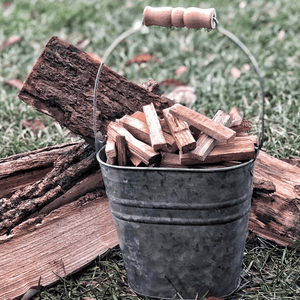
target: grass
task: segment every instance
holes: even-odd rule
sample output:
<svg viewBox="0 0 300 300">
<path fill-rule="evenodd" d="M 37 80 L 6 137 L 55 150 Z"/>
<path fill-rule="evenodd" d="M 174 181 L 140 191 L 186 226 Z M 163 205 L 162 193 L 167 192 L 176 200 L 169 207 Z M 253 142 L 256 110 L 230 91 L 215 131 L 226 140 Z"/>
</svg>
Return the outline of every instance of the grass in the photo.
<svg viewBox="0 0 300 300">
<path fill-rule="evenodd" d="M 175 1 L 101 0 L 88 0 L 34 1 L 18 0 L 12 1 L 10 6 L 4 5 L 8 0 L 0 0 L 0 43 L 10 36 L 19 34 L 23 40 L 0 51 L 0 158 L 19 153 L 51 145 L 76 140 L 68 135 L 68 130 L 63 128 L 51 119 L 25 104 L 17 97 L 17 90 L 5 84 L 3 80 L 12 79 L 25 80 L 47 41 L 55 34 L 75 45 L 82 40 L 90 40 L 84 51 L 96 53 L 101 56 L 116 37 L 131 26 L 134 20 L 140 19 L 145 5 L 160 6 L 200 6 L 204 8 L 215 7 L 221 25 L 239 37 L 248 47 L 257 60 L 262 72 L 266 96 L 265 125 L 265 139 L 264 148 L 268 153 L 277 157 L 299 157 L 300 145 L 300 108 L 299 104 L 300 92 L 300 24 L 298 20 L 300 5 L 298 0 L 239 0 L 212 1 L 179 0 Z M 254 71 L 242 72 L 241 78 L 234 78 L 229 74 L 233 66 L 241 70 L 244 64 L 249 64 L 248 59 L 236 45 L 216 31 L 207 32 L 202 30 L 174 29 L 150 27 L 147 35 L 132 35 L 115 49 L 106 65 L 136 83 L 146 82 L 151 76 L 158 82 L 168 78 L 180 79 L 196 90 L 198 99 L 193 108 L 212 117 L 219 108 L 227 112 L 232 106 L 238 106 L 244 116 L 253 122 L 253 133 L 260 134 L 260 101 L 258 80 Z M 236 293 L 236 299 L 298 299 L 300 291 L 299 274 L 299 254 L 292 249 L 280 247 L 262 239 L 248 237 L 243 266 L 244 288 Z M 62 279 L 58 284 L 41 293 L 38 299 L 81 299 L 88 297 L 99 299 L 137 298 L 126 286 L 126 277 L 120 251 L 113 249 L 95 261 L 92 266 L 77 275 Z M 158 58 L 158 62 L 152 61 L 144 65 L 126 65 L 127 60 L 140 53 L 151 53 Z M 35 136 L 30 129 L 22 129 L 22 121 L 28 119 L 41 119 L 47 127 Z M 187 66 L 188 71 L 180 76 L 174 75 L 174 70 L 181 65 Z"/>
</svg>

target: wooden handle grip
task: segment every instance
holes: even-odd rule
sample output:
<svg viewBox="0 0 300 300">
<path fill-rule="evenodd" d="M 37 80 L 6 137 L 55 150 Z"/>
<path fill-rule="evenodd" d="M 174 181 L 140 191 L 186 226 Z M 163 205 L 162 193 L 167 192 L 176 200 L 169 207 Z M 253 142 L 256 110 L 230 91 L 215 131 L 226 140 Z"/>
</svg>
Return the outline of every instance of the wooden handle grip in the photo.
<svg viewBox="0 0 300 300">
<path fill-rule="evenodd" d="M 143 22 L 145 26 L 150 26 L 155 25 L 165 27 L 170 27 L 174 26 L 177 27 L 200 28 L 215 29 L 215 23 L 213 20 L 214 16 L 216 19 L 216 12 L 214 8 L 204 9 L 193 7 L 187 9 L 180 7 L 175 8 L 169 7 L 161 7 L 157 8 L 146 6 L 144 10 L 143 17 Z"/>
</svg>

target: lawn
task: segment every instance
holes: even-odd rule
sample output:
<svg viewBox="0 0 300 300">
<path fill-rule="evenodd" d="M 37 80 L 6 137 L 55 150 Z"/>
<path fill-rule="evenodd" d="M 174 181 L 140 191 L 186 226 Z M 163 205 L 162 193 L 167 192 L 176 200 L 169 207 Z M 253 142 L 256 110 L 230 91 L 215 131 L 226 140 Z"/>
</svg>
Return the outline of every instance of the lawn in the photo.
<svg viewBox="0 0 300 300">
<path fill-rule="evenodd" d="M 96 53 L 101 57 L 110 44 L 136 20 L 141 19 L 143 9 L 146 5 L 215 8 L 220 25 L 235 34 L 249 49 L 258 62 L 263 79 L 265 94 L 265 141 L 263 147 L 267 153 L 280 158 L 286 157 L 299 157 L 300 149 L 300 108 L 299 104 L 300 92 L 300 24 L 298 18 L 300 14 L 300 4 L 298 0 L 247 0 L 201 1 L 189 0 L 185 1 L 91 0 L 62 0 L 58 1 L 42 0 L 0 0 L 0 46 L 8 37 L 16 35 L 21 37 L 21 41 L 4 48 L 0 53 L 0 158 L 60 143 L 78 140 L 70 135 L 69 131 L 50 118 L 38 112 L 21 101 L 18 97 L 18 90 L 5 83 L 5 80 L 16 79 L 24 81 L 48 40 L 53 36 L 57 36 L 75 45 L 85 40 L 84 51 Z M 198 99 L 192 108 L 212 117 L 219 108 L 227 113 L 232 106 L 238 106 L 243 116 L 252 121 L 253 126 L 252 133 L 261 135 L 261 102 L 259 81 L 253 68 L 247 69 L 247 65 L 251 65 L 246 55 L 232 42 L 216 30 L 212 31 L 150 27 L 148 34 L 134 34 L 118 45 L 107 62 L 108 67 L 136 83 L 142 83 L 152 78 L 159 82 L 166 79 L 178 79 L 195 89 Z M 281 247 L 257 237 L 248 237 L 245 253 L 241 287 L 231 299 L 300 299 L 300 274 L 299 253 L 289 248 Z M 126 286 L 126 276 L 120 251 L 113 249 L 99 258 L 81 273 L 61 280 L 58 284 L 43 291 L 37 298 L 42 299 L 82 299 L 87 298 L 108 299 L 134 298 L 138 297 Z M 156 59 L 144 64 L 127 64 L 128 60 L 141 53 L 152 53 Z M 36 134 L 29 128 L 23 128 L 22 121 L 41 119 L 46 128 Z M 186 66 L 188 71 L 180 75 L 173 74 L 179 66 Z M 240 76 L 232 76 L 232 68 L 237 68 L 240 72 Z"/>
</svg>

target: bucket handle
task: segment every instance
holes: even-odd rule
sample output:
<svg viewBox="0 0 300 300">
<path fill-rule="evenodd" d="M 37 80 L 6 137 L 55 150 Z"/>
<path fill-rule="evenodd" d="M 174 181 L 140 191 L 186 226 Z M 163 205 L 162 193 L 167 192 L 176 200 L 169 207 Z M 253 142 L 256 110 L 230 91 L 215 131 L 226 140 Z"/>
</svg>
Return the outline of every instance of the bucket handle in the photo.
<svg viewBox="0 0 300 300">
<path fill-rule="evenodd" d="M 102 71 L 103 65 L 117 45 L 132 34 L 139 31 L 144 34 L 148 32 L 148 28 L 143 25 L 149 26 L 156 25 L 166 27 L 172 27 L 175 19 L 176 27 L 201 28 L 206 28 L 207 30 L 211 30 L 215 28 L 234 42 L 247 56 L 251 62 L 258 77 L 261 89 L 261 101 L 262 106 L 261 121 L 261 138 L 257 150 L 262 148 L 264 141 L 264 118 L 265 106 L 263 82 L 257 61 L 242 41 L 229 31 L 220 26 L 216 17 L 216 13 L 214 9 L 208 9 L 190 8 L 186 9 L 182 8 L 176 8 L 174 9 L 170 7 L 162 8 L 155 8 L 147 6 L 144 10 L 143 18 L 143 22 L 139 21 L 134 22 L 133 26 L 118 37 L 107 49 L 104 55 L 96 76 L 94 88 L 93 109 L 93 128 L 95 140 L 95 146 L 96 154 L 105 144 L 107 136 L 103 137 L 101 133 L 97 132 L 96 115 L 97 93 L 98 82 Z M 256 151 L 256 158 L 259 151 Z"/>
</svg>

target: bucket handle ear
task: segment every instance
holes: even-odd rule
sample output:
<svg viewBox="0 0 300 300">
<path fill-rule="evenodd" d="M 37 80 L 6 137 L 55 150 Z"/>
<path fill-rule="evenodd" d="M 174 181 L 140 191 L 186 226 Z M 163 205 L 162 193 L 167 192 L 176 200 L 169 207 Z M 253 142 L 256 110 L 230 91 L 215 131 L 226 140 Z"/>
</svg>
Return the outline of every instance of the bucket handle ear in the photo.
<svg viewBox="0 0 300 300">
<path fill-rule="evenodd" d="M 133 26 L 128 30 L 121 34 L 109 47 L 104 54 L 103 59 L 98 69 L 97 75 L 95 81 L 94 89 L 93 106 L 93 128 L 95 139 L 95 147 L 97 154 L 104 144 L 105 146 L 106 136 L 103 137 L 101 133 L 97 132 L 96 115 L 97 93 L 97 88 L 99 79 L 103 66 L 103 65 L 111 53 L 120 42 L 125 39 L 132 34 L 139 31 L 142 33 L 148 33 L 148 28 L 142 25 L 147 24 L 144 19 L 143 22 L 139 21 L 134 22 Z M 217 28 L 219 32 L 223 34 L 233 41 L 236 45 L 240 47 L 243 52 L 247 55 L 253 66 L 258 76 L 260 84 L 261 90 L 262 107 L 261 118 L 261 138 L 258 147 L 258 151 L 262 148 L 264 141 L 264 116 L 265 110 L 264 91 L 263 82 L 259 68 L 256 60 L 247 47 L 233 34 L 220 26 L 217 20 L 215 11 L 213 8 L 213 12 L 209 12 L 209 15 L 201 11 L 198 17 L 201 16 L 209 19 L 212 25 L 209 29 Z M 150 8 L 146 7 L 144 11 L 144 18 L 145 16 L 145 10 Z M 149 24 L 149 26 L 154 24 Z"/>
</svg>

